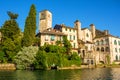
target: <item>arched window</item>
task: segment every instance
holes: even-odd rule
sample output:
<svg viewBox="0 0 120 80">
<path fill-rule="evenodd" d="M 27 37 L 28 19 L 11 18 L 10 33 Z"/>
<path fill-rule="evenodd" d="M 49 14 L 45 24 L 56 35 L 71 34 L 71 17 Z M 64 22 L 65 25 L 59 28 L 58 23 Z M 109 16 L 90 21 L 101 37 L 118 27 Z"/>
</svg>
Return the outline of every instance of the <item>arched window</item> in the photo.
<svg viewBox="0 0 120 80">
<path fill-rule="evenodd" d="M 118 61 L 118 56 L 116 54 L 116 61 Z"/>
<path fill-rule="evenodd" d="M 109 47 L 106 47 L 105 50 L 107 52 L 109 52 Z"/>
<path fill-rule="evenodd" d="M 101 45 L 105 44 L 104 43 L 103 39 L 102 41 L 101 39 Z"/>
<path fill-rule="evenodd" d="M 117 41 L 115 39 L 114 41 L 114 45 L 117 45 Z"/>
<path fill-rule="evenodd" d="M 86 37 L 89 37 L 89 35 L 90 34 L 86 33 Z"/>
<path fill-rule="evenodd" d="M 106 45 L 110 42 L 109 41 L 108 39 L 105 39 L 105 43 Z"/>
<path fill-rule="evenodd" d="M 102 46 L 101 51 L 102 52 L 104 52 L 104 48 Z"/>
<path fill-rule="evenodd" d="M 119 49 L 119 54 L 120 52 L 120 47 Z"/>
<path fill-rule="evenodd" d="M 97 46 L 96 51 L 100 51 L 100 47 L 99 49 Z"/>
<path fill-rule="evenodd" d="M 117 48 L 115 48 L 115 52 L 117 52 Z"/>
<path fill-rule="evenodd" d="M 120 41 L 118 41 L 119 46 L 120 45 Z"/>
<path fill-rule="evenodd" d="M 99 41 L 97 39 L 96 44 L 97 45 L 99 45 Z"/>
</svg>

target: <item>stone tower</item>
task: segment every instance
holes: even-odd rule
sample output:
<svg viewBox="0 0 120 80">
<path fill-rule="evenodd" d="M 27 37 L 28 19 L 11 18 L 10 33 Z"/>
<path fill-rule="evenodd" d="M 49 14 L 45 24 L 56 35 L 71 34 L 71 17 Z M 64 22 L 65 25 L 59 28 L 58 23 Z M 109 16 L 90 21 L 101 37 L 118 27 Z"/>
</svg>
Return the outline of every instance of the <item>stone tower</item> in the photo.
<svg viewBox="0 0 120 80">
<path fill-rule="evenodd" d="M 74 22 L 74 26 L 78 31 L 77 32 L 77 36 L 80 41 L 82 37 L 81 30 L 81 24 L 79 20 L 77 20 Z"/>
<path fill-rule="evenodd" d="M 51 28 L 52 28 L 52 13 L 47 10 L 44 10 L 40 12 L 39 15 L 39 28 L 40 32 L 41 32 L 46 29 Z"/>
<path fill-rule="evenodd" d="M 90 28 L 92 33 L 92 38 L 95 38 L 96 34 L 95 32 L 95 28 L 94 24 L 90 24 Z"/>
</svg>

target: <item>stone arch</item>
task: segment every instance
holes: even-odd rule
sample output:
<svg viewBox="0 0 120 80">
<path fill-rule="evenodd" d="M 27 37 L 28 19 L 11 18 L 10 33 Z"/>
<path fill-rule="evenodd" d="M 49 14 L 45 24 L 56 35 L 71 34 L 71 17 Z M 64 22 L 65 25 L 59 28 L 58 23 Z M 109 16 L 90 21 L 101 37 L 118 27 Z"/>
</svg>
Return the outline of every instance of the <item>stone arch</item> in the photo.
<svg viewBox="0 0 120 80">
<path fill-rule="evenodd" d="M 104 47 L 102 47 L 101 50 L 101 52 L 104 52 Z"/>
<path fill-rule="evenodd" d="M 100 51 L 100 48 L 98 47 L 97 46 L 96 51 Z"/>
<path fill-rule="evenodd" d="M 99 41 L 97 39 L 96 44 L 99 45 Z"/>
<path fill-rule="evenodd" d="M 105 50 L 107 52 L 109 52 L 109 47 L 106 47 Z"/>
</svg>

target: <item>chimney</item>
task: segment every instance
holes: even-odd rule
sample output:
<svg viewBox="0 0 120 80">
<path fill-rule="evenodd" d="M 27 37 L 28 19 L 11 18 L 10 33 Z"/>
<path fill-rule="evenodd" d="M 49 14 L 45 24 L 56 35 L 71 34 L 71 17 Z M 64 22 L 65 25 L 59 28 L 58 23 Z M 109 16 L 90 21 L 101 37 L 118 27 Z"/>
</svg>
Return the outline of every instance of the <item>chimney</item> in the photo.
<svg viewBox="0 0 120 80">
<path fill-rule="evenodd" d="M 95 31 L 96 33 L 95 25 L 94 24 L 90 24 L 90 27 L 92 34 L 93 39 L 96 35 Z"/>
<path fill-rule="evenodd" d="M 77 30 L 77 38 L 81 40 L 81 35 L 82 37 L 81 32 L 81 22 L 78 20 L 77 19 L 74 23 L 74 28 L 78 29 Z"/>
<path fill-rule="evenodd" d="M 108 30 L 104 30 L 105 35 L 108 35 L 109 33 L 109 31 Z"/>
</svg>

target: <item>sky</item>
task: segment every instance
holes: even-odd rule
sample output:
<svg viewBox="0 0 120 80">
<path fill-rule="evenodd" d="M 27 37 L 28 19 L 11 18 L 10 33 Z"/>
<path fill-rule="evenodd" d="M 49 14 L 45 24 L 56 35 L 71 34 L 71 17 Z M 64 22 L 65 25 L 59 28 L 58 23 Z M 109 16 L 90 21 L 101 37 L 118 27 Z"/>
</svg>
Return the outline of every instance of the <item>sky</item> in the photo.
<svg viewBox="0 0 120 80">
<path fill-rule="evenodd" d="M 120 0 L 0 0 L 0 26 L 2 26 L 6 20 L 9 20 L 9 18 L 7 14 L 7 11 L 10 11 L 14 13 L 17 13 L 19 16 L 17 20 L 19 26 L 22 31 L 24 31 L 25 20 L 28 15 L 30 8 L 31 5 L 34 4 L 36 8 L 37 14 L 37 33 L 39 30 L 38 26 L 39 16 L 39 12 L 43 10 L 49 10 L 52 14 L 52 21 L 53 19 L 52 25 L 54 28 L 55 24 L 64 24 L 67 26 L 74 27 L 74 24 L 75 20 L 79 20 L 81 22 L 82 28 L 89 28 L 90 23 L 91 24 L 94 24 L 96 28 L 103 31 L 104 30 L 109 30 L 109 33 L 115 36 L 120 36 Z"/>
</svg>

